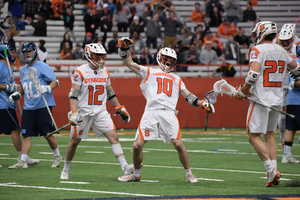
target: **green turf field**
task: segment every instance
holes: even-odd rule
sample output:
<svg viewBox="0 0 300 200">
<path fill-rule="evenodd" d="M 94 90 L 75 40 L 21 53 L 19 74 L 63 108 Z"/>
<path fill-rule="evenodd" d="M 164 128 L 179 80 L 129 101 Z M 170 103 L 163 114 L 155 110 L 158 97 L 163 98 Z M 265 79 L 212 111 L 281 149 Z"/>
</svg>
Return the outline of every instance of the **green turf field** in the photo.
<svg viewBox="0 0 300 200">
<path fill-rule="evenodd" d="M 132 198 L 139 197 L 144 198 L 161 196 L 220 195 L 255 195 L 298 194 L 300 198 L 300 187 L 290 187 L 288 184 L 294 181 L 300 181 L 300 164 L 281 164 L 282 151 L 278 133 L 275 138 L 278 143 L 278 169 L 282 175 L 280 185 L 266 188 L 266 173 L 263 164 L 247 140 L 247 134 L 243 131 L 239 133 L 233 129 L 226 133 L 221 133 L 216 130 L 210 130 L 205 133 L 199 133 L 200 129 L 184 129 L 182 139 L 188 151 L 193 174 L 201 181 L 197 184 L 191 184 L 186 181 L 185 173 L 178 159 L 178 155 L 172 144 L 165 144 L 161 141 L 155 141 L 147 143 L 144 148 L 144 156 L 141 182 L 134 182 L 124 183 L 118 182 L 117 178 L 122 175 L 121 169 L 111 150 L 110 146 L 105 137 L 97 137 L 90 135 L 86 141 L 82 141 L 78 147 L 70 169 L 69 180 L 60 181 L 60 174 L 64 163 L 58 168 L 51 168 L 53 157 L 52 151 L 43 137 L 32 138 L 32 147 L 30 157 L 42 160 L 39 165 L 25 169 L 10 170 L 7 167 L 16 163 L 17 153 L 12 144 L 10 136 L 0 136 L 0 164 L 4 167 L 0 168 L 0 200 L 11 200 L 20 199 L 24 200 L 41 199 L 62 199 L 123 197 Z M 128 162 L 132 164 L 132 147 L 134 134 L 122 134 L 122 131 L 118 131 L 122 147 Z M 65 157 L 66 146 L 70 139 L 68 135 L 57 135 L 57 139 L 60 147 L 61 156 Z M 293 147 L 293 154 L 296 159 L 300 159 L 300 146 L 298 142 L 298 135 L 296 135 Z"/>
</svg>

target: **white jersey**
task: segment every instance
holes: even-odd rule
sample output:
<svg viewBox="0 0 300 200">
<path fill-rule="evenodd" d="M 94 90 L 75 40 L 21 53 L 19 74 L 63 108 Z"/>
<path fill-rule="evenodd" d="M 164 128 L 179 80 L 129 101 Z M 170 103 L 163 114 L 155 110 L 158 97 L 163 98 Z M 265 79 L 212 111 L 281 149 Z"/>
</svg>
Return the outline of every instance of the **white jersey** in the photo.
<svg viewBox="0 0 300 200">
<path fill-rule="evenodd" d="M 179 96 L 179 92 L 184 89 L 187 89 L 181 78 L 177 75 L 173 73 L 167 73 L 160 69 L 161 68 L 155 69 L 141 66 L 141 68 L 137 75 L 142 77 L 142 81 L 140 85 L 141 90 L 143 94 L 147 101 L 146 105 L 145 110 L 158 109 L 165 108 L 170 109 L 175 111 L 177 104 Z"/>
<path fill-rule="evenodd" d="M 251 48 L 249 58 L 250 58 L 249 63 L 253 62 L 253 61 L 261 63 L 260 71 L 260 75 L 258 79 L 255 84 L 251 88 L 251 98 L 267 105 L 274 106 L 281 106 L 283 97 L 282 90 L 282 86 L 283 76 L 286 71 L 286 66 L 293 60 L 282 47 L 276 44 L 272 43 L 264 43 Z"/>
<path fill-rule="evenodd" d="M 102 111 L 106 110 L 107 92 L 106 87 L 111 85 L 109 72 L 105 67 L 101 69 L 94 70 L 90 68 L 88 64 L 84 64 L 74 70 L 72 74 L 71 79 L 72 84 L 81 85 L 80 93 L 78 97 L 77 110 L 82 109 L 88 112 L 92 111 L 94 115 Z"/>
</svg>

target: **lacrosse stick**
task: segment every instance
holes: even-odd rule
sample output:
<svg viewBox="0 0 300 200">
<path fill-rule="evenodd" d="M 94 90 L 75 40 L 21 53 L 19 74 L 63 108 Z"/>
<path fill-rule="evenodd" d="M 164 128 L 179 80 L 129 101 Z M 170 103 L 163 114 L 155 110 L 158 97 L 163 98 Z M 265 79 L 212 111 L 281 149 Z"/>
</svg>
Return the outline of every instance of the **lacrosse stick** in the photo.
<svg viewBox="0 0 300 200">
<path fill-rule="evenodd" d="M 7 64 L 7 65 L 9 69 L 10 76 L 13 84 L 16 84 L 14 77 L 11 71 L 10 63 L 8 57 L 6 49 L 4 44 L 7 39 L 6 36 L 6 31 L 4 30 L 0 27 L 0 36 L 1 42 L 4 52 Z M 17 100 L 17 104 L 21 115 L 22 115 L 22 111 L 21 106 L 19 100 Z"/>
<path fill-rule="evenodd" d="M 227 81 L 223 79 L 219 81 L 217 81 L 214 85 L 214 90 L 215 92 L 223 94 L 224 93 L 230 96 L 234 96 L 233 95 L 236 90 L 233 86 L 228 83 L 227 82 Z M 288 116 L 292 118 L 295 118 L 295 116 L 291 114 L 285 112 L 281 110 L 264 104 L 258 101 L 252 99 L 248 97 L 246 97 L 244 98 L 254 103 L 258 103 L 256 104 L 263 106 L 280 113 Z"/>
<path fill-rule="evenodd" d="M 37 89 L 40 85 L 40 82 L 37 76 L 37 72 L 35 68 L 31 67 L 30 67 L 28 71 L 28 75 L 31 81 L 35 86 Z M 41 94 L 41 95 L 43 99 L 49 114 L 54 125 L 55 129 L 57 129 L 57 127 L 52 114 L 50 110 L 47 102 L 44 96 L 44 94 Z"/>
<path fill-rule="evenodd" d="M 90 111 L 79 110 L 78 112 L 79 114 L 79 118 L 78 122 L 79 121 L 83 120 L 84 117 L 92 114 L 94 112 Z M 67 127 L 71 125 L 71 122 L 69 122 L 69 123 L 63 126 L 52 132 L 48 133 L 47 134 L 48 138 L 49 137 L 56 133 L 59 133 L 60 130 L 62 130 Z"/>
<path fill-rule="evenodd" d="M 205 98 L 206 98 L 209 104 L 210 107 L 210 104 L 213 104 L 217 102 L 217 97 L 218 93 L 214 92 L 214 90 L 211 91 L 205 94 Z M 205 124 L 205 126 L 204 130 L 207 131 L 208 120 L 209 118 L 209 113 L 207 113 Z"/>
</svg>

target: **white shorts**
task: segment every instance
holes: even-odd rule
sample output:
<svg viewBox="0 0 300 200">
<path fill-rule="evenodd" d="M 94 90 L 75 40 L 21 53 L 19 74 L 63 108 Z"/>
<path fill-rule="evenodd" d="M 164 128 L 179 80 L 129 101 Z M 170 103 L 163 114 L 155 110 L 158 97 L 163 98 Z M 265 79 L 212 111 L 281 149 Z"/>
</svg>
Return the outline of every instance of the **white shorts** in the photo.
<svg viewBox="0 0 300 200">
<path fill-rule="evenodd" d="M 145 111 L 140 122 L 136 135 L 135 140 L 139 135 L 143 141 L 159 140 L 159 136 L 160 136 L 164 143 L 170 143 L 172 138 L 173 139 L 177 139 L 181 138 L 180 128 L 178 119 L 173 110 L 161 109 L 155 109 L 157 110 L 153 110 Z"/>
<path fill-rule="evenodd" d="M 99 136 L 106 132 L 110 130 L 115 129 L 115 126 L 112 120 L 110 114 L 106 111 L 108 110 L 105 110 L 93 116 L 85 116 L 80 126 L 71 126 L 71 137 L 85 139 L 87 138 L 90 128 L 91 126 L 96 136 Z"/>
<path fill-rule="evenodd" d="M 269 131 L 276 131 L 278 119 L 279 119 L 280 113 L 272 110 L 263 106 L 251 102 L 248 109 L 246 125 L 248 134 L 249 133 L 261 133 L 266 134 L 268 130 Z M 278 106 L 277 109 L 280 109 L 280 106 Z"/>
</svg>

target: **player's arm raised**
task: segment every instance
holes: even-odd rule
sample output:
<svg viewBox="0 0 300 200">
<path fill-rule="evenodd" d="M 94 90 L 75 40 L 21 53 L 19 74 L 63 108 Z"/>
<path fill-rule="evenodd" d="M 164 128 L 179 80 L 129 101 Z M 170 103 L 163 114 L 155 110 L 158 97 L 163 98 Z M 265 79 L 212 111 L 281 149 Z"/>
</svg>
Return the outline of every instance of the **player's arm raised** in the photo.
<svg viewBox="0 0 300 200">
<path fill-rule="evenodd" d="M 141 66 L 134 62 L 133 61 L 130 55 L 132 55 L 131 54 L 129 50 L 129 46 L 134 43 L 133 42 L 133 41 L 127 37 L 122 37 L 122 38 L 118 40 L 119 49 L 118 50 L 119 56 L 123 59 L 126 66 L 135 73 L 137 74 L 140 70 Z"/>
</svg>

